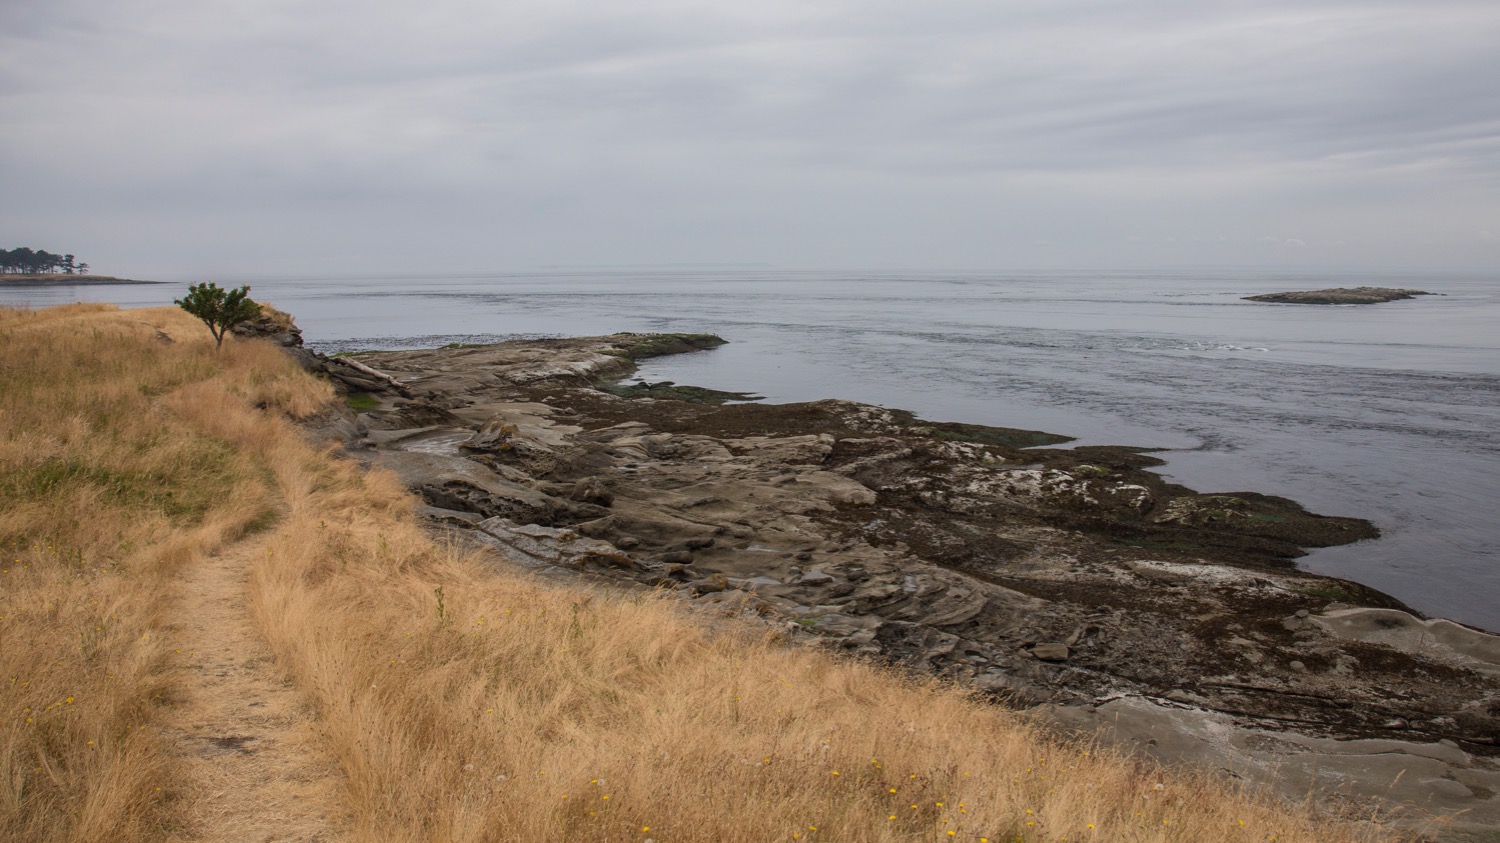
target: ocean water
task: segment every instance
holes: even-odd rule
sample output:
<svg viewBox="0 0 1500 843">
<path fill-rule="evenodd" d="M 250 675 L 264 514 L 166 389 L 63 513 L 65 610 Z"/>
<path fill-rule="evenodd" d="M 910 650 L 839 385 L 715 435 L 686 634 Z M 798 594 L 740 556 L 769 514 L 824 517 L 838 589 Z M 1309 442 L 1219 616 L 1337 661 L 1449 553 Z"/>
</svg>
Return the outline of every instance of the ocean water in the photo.
<svg viewBox="0 0 1500 843">
<path fill-rule="evenodd" d="M 1316 512 L 1369 518 L 1385 533 L 1379 540 L 1315 551 L 1299 562 L 1305 568 L 1374 585 L 1426 613 L 1500 631 L 1500 275 L 1224 271 L 987 273 L 803 272 L 765 270 L 642 269 L 532 272 L 430 277 L 251 279 L 252 295 L 294 313 L 309 345 L 322 349 L 422 347 L 520 336 L 601 334 L 619 331 L 708 331 L 732 341 L 713 351 L 646 362 L 641 377 L 758 393 L 776 402 L 838 397 L 912 410 L 927 418 L 1040 429 L 1075 436 L 1080 444 L 1122 444 L 1160 448 L 1168 477 L 1204 492 L 1252 491 L 1289 496 Z M 1443 295 L 1372 306 L 1320 307 L 1250 303 L 1241 295 L 1359 284 L 1420 288 Z M 168 304 L 186 285 L 0 289 L 0 303 L 38 306 L 78 300 L 110 301 L 126 306 Z"/>
</svg>

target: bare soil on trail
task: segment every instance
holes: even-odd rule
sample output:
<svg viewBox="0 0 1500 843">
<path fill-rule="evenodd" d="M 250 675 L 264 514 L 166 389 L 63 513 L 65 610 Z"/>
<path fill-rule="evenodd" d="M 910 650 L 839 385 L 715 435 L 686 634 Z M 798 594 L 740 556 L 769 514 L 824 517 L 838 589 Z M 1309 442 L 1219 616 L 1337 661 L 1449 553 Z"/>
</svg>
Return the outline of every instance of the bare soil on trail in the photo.
<svg viewBox="0 0 1500 843">
<path fill-rule="evenodd" d="M 262 551 L 248 540 L 190 566 L 182 575 L 171 628 L 175 685 L 179 698 L 170 735 L 186 768 L 190 791 L 181 794 L 183 825 L 172 839 L 183 841 L 278 841 L 332 841 L 342 837 L 342 774 L 315 731 L 313 708 L 277 667 L 274 656 L 256 628 L 247 601 L 247 576 L 254 554 Z"/>
</svg>

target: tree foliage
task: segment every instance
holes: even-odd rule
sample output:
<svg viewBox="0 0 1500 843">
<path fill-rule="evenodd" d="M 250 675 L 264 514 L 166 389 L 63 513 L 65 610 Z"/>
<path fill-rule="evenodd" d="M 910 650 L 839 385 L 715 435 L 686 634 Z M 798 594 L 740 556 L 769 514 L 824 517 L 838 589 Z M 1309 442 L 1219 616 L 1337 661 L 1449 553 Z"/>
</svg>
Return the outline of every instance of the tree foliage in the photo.
<svg viewBox="0 0 1500 843">
<path fill-rule="evenodd" d="M 231 290 L 222 289 L 212 282 L 190 285 L 187 296 L 173 302 L 204 322 L 209 328 L 216 341 L 216 347 L 221 346 L 224 335 L 236 326 L 252 319 L 260 314 L 260 305 L 248 298 L 249 285 Z"/>
<path fill-rule="evenodd" d="M 29 247 L 19 247 L 9 250 L 0 248 L 0 273 L 11 274 L 86 274 L 88 265 L 77 263 L 74 254 L 54 254 L 44 250 L 34 250 Z"/>
</svg>

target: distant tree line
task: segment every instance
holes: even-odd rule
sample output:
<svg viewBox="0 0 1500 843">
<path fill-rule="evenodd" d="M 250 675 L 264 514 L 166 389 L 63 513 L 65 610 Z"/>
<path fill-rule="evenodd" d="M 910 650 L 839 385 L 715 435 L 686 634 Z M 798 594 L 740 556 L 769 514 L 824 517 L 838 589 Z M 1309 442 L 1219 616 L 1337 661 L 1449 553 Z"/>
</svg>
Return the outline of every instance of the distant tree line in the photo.
<svg viewBox="0 0 1500 843">
<path fill-rule="evenodd" d="M 74 255 L 68 254 L 61 255 L 51 253 L 45 250 L 34 250 L 28 246 L 7 250 L 0 247 L 0 274 L 87 274 L 90 268 L 87 263 L 77 262 Z"/>
</svg>

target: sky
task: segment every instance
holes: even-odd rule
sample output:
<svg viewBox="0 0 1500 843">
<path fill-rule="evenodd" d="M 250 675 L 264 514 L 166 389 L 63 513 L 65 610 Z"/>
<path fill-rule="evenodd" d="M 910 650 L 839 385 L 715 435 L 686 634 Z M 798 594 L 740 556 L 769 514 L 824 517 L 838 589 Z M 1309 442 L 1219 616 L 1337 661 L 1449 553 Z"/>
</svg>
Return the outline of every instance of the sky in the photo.
<svg viewBox="0 0 1500 843">
<path fill-rule="evenodd" d="M 791 268 L 1003 269 L 1032 267 L 1289 266 L 1497 269 L 1500 252 L 1500 2 L 1434 0 L 758 0 L 749 4 L 669 0 L 3 0 L 0 16 L 0 244 L 74 253 L 102 273 L 164 279 L 398 272 L 454 273 L 558 266 L 741 263 Z"/>
</svg>

